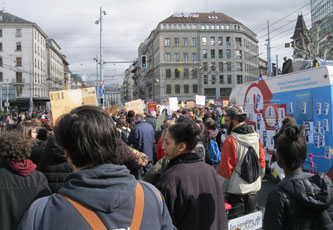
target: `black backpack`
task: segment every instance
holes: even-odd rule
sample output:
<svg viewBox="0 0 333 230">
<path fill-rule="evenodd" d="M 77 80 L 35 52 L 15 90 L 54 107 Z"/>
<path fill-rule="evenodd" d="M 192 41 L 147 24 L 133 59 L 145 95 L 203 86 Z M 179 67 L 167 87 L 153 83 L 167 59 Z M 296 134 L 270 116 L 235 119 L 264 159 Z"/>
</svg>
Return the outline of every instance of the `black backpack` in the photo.
<svg viewBox="0 0 333 230">
<path fill-rule="evenodd" d="M 242 163 L 241 168 L 241 173 L 237 172 L 243 180 L 244 180 L 249 183 L 252 183 L 256 181 L 260 175 L 260 167 L 261 169 L 260 162 L 258 156 L 255 151 L 252 147 L 249 147 L 247 152 Z"/>
</svg>

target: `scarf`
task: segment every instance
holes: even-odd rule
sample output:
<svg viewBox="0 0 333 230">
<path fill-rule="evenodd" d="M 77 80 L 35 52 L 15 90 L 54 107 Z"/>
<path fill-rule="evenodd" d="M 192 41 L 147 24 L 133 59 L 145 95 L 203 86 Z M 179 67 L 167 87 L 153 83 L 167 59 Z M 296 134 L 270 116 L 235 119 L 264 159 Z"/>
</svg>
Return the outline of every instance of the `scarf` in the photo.
<svg viewBox="0 0 333 230">
<path fill-rule="evenodd" d="M 24 162 L 21 162 L 9 161 L 8 164 L 9 167 L 20 175 L 24 176 L 28 176 L 35 170 L 37 166 L 31 160 L 27 159 L 25 159 Z"/>
</svg>

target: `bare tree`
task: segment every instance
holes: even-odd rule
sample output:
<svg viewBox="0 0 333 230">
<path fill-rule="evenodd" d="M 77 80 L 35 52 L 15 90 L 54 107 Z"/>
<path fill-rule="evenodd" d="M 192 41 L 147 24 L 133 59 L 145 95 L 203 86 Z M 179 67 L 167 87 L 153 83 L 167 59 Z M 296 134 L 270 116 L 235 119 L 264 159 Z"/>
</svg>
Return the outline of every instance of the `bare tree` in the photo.
<svg viewBox="0 0 333 230">
<path fill-rule="evenodd" d="M 328 56 L 328 54 L 332 54 L 333 48 L 333 39 L 332 34 L 331 34 L 325 30 L 321 30 L 323 20 L 316 22 L 314 26 L 309 30 L 304 31 L 304 34 L 300 34 L 300 38 L 302 42 L 297 44 L 296 40 L 295 42 L 294 49 L 299 52 L 303 54 L 304 54 L 306 59 L 313 59 L 321 57 L 325 60 Z"/>
</svg>

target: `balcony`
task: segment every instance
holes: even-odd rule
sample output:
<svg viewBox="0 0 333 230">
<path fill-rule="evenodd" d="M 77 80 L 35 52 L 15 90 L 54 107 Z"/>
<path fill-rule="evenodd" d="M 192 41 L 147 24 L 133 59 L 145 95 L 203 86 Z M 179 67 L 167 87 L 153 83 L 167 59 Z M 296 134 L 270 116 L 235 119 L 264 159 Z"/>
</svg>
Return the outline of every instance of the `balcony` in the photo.
<svg viewBox="0 0 333 230">
<path fill-rule="evenodd" d="M 12 83 L 16 85 L 23 84 L 25 84 L 25 79 L 12 79 Z"/>
</svg>

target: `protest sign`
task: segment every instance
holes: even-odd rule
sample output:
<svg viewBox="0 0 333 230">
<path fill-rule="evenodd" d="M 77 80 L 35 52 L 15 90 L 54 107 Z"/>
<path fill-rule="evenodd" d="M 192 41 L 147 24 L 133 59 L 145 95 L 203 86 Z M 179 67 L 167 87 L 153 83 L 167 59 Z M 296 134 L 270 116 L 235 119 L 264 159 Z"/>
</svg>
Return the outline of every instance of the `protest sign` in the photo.
<svg viewBox="0 0 333 230">
<path fill-rule="evenodd" d="M 151 114 L 152 110 L 153 111 L 157 112 L 157 103 L 155 102 L 151 102 L 153 103 L 148 103 L 147 106 L 148 110 L 148 114 Z"/>
<path fill-rule="evenodd" d="M 127 111 L 132 110 L 136 113 L 134 114 L 143 114 L 143 110 L 142 101 L 143 100 L 139 99 L 137 100 L 136 100 L 125 103 L 125 108 L 126 106 Z"/>
<path fill-rule="evenodd" d="M 196 104 L 199 105 L 205 105 L 205 96 L 196 95 Z"/>
<path fill-rule="evenodd" d="M 169 103 L 171 112 L 179 110 L 178 109 L 178 101 L 177 97 L 170 97 L 169 99 Z"/>
</svg>

